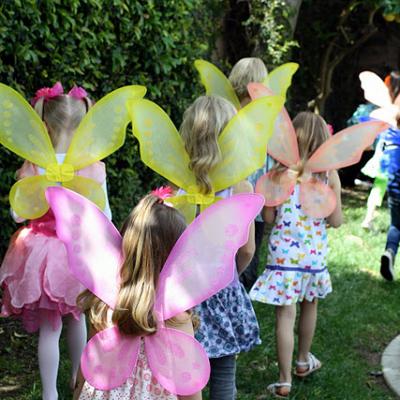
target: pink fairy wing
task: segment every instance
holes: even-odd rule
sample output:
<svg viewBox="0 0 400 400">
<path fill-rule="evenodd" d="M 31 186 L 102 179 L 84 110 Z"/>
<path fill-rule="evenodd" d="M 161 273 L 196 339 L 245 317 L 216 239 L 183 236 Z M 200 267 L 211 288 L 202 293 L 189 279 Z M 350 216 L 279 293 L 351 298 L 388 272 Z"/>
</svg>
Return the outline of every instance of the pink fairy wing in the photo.
<svg viewBox="0 0 400 400">
<path fill-rule="evenodd" d="M 238 249 L 247 242 L 250 224 L 262 208 L 264 200 L 261 196 L 254 194 L 239 194 L 226 199 L 220 200 L 203 211 L 187 228 L 175 244 L 160 274 L 156 296 L 155 309 L 161 319 L 166 320 L 182 312 L 190 309 L 216 293 L 228 285 L 234 279 L 235 256 Z"/>
<path fill-rule="evenodd" d="M 275 123 L 274 132 L 268 143 L 267 148 L 268 153 L 275 159 L 285 165 L 290 166 L 296 164 L 300 159 L 297 141 L 297 137 L 291 120 L 285 108 L 283 107 L 281 112 L 279 113 Z M 252 100 L 256 99 L 260 97 L 269 96 L 273 95 L 273 92 L 261 83 L 256 83 L 252 82 L 247 85 L 248 91 Z"/>
<path fill-rule="evenodd" d="M 83 376 L 88 383 L 97 389 L 102 390 L 110 390 L 120 386 L 124 383 L 131 377 L 137 362 L 140 346 L 140 337 L 129 336 L 121 334 L 118 327 L 112 327 L 99 332 L 89 341 L 84 350 L 81 360 L 81 368 Z"/>
<path fill-rule="evenodd" d="M 289 172 L 291 171 L 287 170 L 279 174 L 275 171 L 271 171 L 263 176 L 257 181 L 255 191 L 263 195 L 265 199 L 265 206 L 272 207 L 282 204 L 286 200 L 287 200 L 293 191 L 296 183 L 296 179 L 294 175 Z"/>
<path fill-rule="evenodd" d="M 49 187 L 46 191 L 47 200 L 55 216 L 57 235 L 65 244 L 68 256 L 70 270 L 79 281 L 88 289 L 112 308 L 114 308 L 118 293 L 120 280 L 119 271 L 122 258 L 121 245 L 121 236 L 114 226 L 97 206 L 82 196 L 70 190 L 60 187 Z"/>
<path fill-rule="evenodd" d="M 314 218 L 324 218 L 329 216 L 334 210 L 336 206 L 336 196 L 332 189 L 326 184 L 315 179 L 301 184 L 300 187 L 300 203 L 305 214 Z"/>
<path fill-rule="evenodd" d="M 145 336 L 145 349 L 149 365 L 155 377 L 160 384 L 171 393 L 184 396 L 193 394 L 203 389 L 208 381 L 210 373 L 210 366 L 208 357 L 205 351 L 198 341 L 191 336 L 181 331 L 173 329 L 159 327 L 156 335 Z"/>
<path fill-rule="evenodd" d="M 374 73 L 369 71 L 364 71 L 359 74 L 359 78 L 361 82 L 361 86 L 364 91 L 364 96 L 366 100 L 380 107 L 384 107 L 389 106 L 392 102 L 389 92 L 388 88 L 380 77 Z"/>
<path fill-rule="evenodd" d="M 346 167 L 357 163 L 360 159 L 365 148 L 371 145 L 378 134 L 389 127 L 386 123 L 379 121 L 370 121 L 363 123 L 354 125 L 337 133 L 331 137 L 324 143 L 320 146 L 306 163 L 306 168 L 314 172 L 321 172 Z"/>
</svg>

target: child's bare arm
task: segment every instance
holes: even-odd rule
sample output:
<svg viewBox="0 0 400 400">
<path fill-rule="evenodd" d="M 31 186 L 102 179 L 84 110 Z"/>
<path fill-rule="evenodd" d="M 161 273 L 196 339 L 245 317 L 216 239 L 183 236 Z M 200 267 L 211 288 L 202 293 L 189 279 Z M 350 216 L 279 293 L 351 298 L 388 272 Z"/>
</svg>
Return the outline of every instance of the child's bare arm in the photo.
<svg viewBox="0 0 400 400">
<path fill-rule="evenodd" d="M 73 400 L 78 400 L 82 390 L 85 380 L 82 374 L 81 368 L 79 368 L 78 372 L 74 391 L 73 396 Z M 88 339 L 89 341 L 97 332 L 94 327 L 90 324 L 89 328 L 89 332 Z"/>
<path fill-rule="evenodd" d="M 239 274 L 243 272 L 247 267 L 250 263 L 254 255 L 255 249 L 255 232 L 254 221 L 250 226 L 248 239 L 247 243 L 240 248 L 237 253 L 236 258 L 237 269 Z M 251 184 L 246 181 L 242 181 L 234 187 L 234 194 L 241 193 L 253 193 L 253 188 Z"/>
<path fill-rule="evenodd" d="M 334 171 L 330 171 L 329 176 L 328 183 L 334 192 L 336 196 L 336 208 L 328 218 L 327 216 L 327 222 L 331 227 L 336 228 L 340 226 L 343 222 L 342 206 L 341 197 L 341 184 L 339 176 L 336 170 L 332 170 Z"/>
<path fill-rule="evenodd" d="M 192 320 L 190 314 L 186 312 L 180 314 L 173 318 L 173 321 L 166 321 L 166 325 L 170 327 L 184 332 L 189 335 L 194 337 L 194 330 Z M 202 400 L 202 393 L 201 391 L 189 396 L 178 396 L 178 400 Z"/>
<path fill-rule="evenodd" d="M 264 221 L 268 224 L 272 224 L 275 220 L 276 214 L 276 208 L 274 207 L 268 207 L 264 206 L 262 212 L 262 217 Z"/>
</svg>

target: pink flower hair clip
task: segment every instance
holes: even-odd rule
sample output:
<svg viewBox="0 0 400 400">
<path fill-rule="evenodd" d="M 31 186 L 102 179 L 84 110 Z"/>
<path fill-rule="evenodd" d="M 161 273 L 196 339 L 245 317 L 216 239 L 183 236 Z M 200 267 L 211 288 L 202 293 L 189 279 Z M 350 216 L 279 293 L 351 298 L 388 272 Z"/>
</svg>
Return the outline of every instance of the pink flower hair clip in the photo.
<svg viewBox="0 0 400 400">
<path fill-rule="evenodd" d="M 42 98 L 46 101 L 50 99 L 64 94 L 64 90 L 62 84 L 58 81 L 51 87 L 45 87 L 40 89 L 36 91 L 35 96 L 30 103 L 34 106 L 38 100 Z M 81 87 L 75 85 L 68 93 L 68 95 L 80 100 L 87 97 L 87 92 Z"/>
<path fill-rule="evenodd" d="M 171 203 L 167 202 L 165 202 L 165 198 L 166 199 L 173 196 L 173 191 L 171 187 L 169 186 L 162 186 L 160 187 L 155 189 L 150 193 L 154 196 L 159 198 L 160 202 L 170 207 L 174 207 L 173 206 Z"/>
</svg>

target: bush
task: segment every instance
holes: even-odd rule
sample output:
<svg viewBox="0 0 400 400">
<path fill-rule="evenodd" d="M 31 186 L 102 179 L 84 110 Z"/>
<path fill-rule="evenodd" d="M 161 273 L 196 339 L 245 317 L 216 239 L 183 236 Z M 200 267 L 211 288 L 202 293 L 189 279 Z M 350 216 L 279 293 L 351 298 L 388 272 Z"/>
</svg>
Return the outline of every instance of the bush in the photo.
<svg viewBox="0 0 400 400">
<path fill-rule="evenodd" d="M 131 83 L 145 85 L 148 89 L 147 97 L 164 107 L 178 124 L 183 108 L 201 91 L 193 64 L 194 58 L 209 58 L 212 35 L 219 6 L 218 0 L 94 0 L 61 2 L 57 0 L 4 0 L 1 5 L 0 22 L 0 80 L 18 90 L 29 99 L 39 87 L 50 86 L 59 79 L 66 89 L 76 83 L 86 88 L 95 99 L 116 88 Z M 140 196 L 156 183 L 158 178 L 140 163 L 137 144 L 129 133 L 123 148 L 106 160 L 108 172 L 109 196 L 115 222 L 119 224 Z M 15 228 L 8 214 L 8 192 L 14 181 L 14 173 L 23 160 L 1 147 L 0 152 L 0 202 L 3 225 L 0 235 L 0 257 L 6 248 L 10 235 Z"/>
</svg>

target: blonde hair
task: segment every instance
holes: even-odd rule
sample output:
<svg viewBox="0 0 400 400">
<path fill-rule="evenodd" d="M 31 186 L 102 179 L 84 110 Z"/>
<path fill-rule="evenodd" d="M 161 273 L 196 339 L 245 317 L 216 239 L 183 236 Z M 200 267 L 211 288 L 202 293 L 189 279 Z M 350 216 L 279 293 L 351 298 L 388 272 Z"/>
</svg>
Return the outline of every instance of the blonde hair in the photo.
<svg viewBox="0 0 400 400">
<path fill-rule="evenodd" d="M 218 142 L 219 136 L 231 118 L 235 115 L 236 111 L 233 105 L 228 101 L 218 96 L 201 96 L 195 100 L 193 104 L 185 111 L 180 129 L 180 133 L 184 142 L 186 150 L 190 159 L 189 167 L 193 172 L 200 190 L 204 195 L 212 192 L 212 185 L 209 176 L 209 171 L 221 161 L 221 154 Z"/>
<path fill-rule="evenodd" d="M 296 133 L 299 151 L 300 160 L 299 171 L 300 176 L 303 171 L 304 165 L 311 156 L 325 141 L 329 139 L 330 135 L 327 124 L 322 117 L 314 113 L 306 111 L 308 112 L 300 112 L 293 120 L 293 126 Z M 280 173 L 286 170 L 287 167 L 279 163 L 271 170 L 277 172 L 276 177 L 278 178 Z M 317 174 L 320 177 L 325 176 L 325 173 Z"/>
<path fill-rule="evenodd" d="M 267 69 L 263 61 L 259 58 L 251 57 L 240 59 L 233 67 L 229 76 L 229 80 L 231 83 L 238 97 L 240 102 L 245 98 L 249 96 L 247 86 L 251 82 L 262 82 L 267 77 L 268 73 Z"/>
<path fill-rule="evenodd" d="M 71 136 L 77 128 L 82 119 L 89 109 L 91 105 L 91 101 L 87 97 L 80 99 L 78 99 L 72 96 L 63 94 L 49 99 L 40 98 L 34 106 L 35 110 L 46 124 L 48 132 L 54 147 L 56 146 L 59 141 L 61 135 L 67 134 Z"/>
<path fill-rule="evenodd" d="M 120 274 L 121 280 L 117 303 L 112 315 L 113 324 L 118 325 L 121 332 L 130 335 L 147 335 L 157 331 L 157 320 L 153 311 L 156 289 L 160 272 L 172 248 L 185 229 L 186 225 L 184 218 L 177 210 L 162 203 L 159 198 L 149 194 L 143 198 L 133 210 L 125 221 L 121 233 L 123 237 L 122 244 L 124 259 Z M 83 310 L 89 310 L 89 320 L 97 330 L 104 329 L 107 325 L 107 318 L 108 306 L 91 293 L 86 291 L 78 297 L 78 301 Z"/>
</svg>

